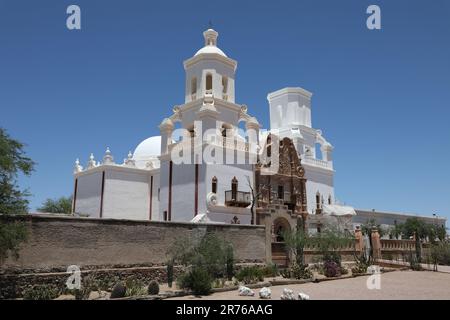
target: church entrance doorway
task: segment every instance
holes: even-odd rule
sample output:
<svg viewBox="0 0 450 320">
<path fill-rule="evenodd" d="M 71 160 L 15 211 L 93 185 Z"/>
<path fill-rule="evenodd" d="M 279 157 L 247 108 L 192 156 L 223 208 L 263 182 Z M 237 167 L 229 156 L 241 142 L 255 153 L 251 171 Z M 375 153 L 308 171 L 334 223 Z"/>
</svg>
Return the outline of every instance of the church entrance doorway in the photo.
<svg viewBox="0 0 450 320">
<path fill-rule="evenodd" d="M 283 235 L 287 231 L 291 230 L 290 224 L 288 220 L 282 217 L 278 217 L 273 221 L 272 228 L 272 241 L 271 245 L 272 253 L 272 262 L 280 266 L 288 266 L 289 262 L 289 259 Z"/>
</svg>

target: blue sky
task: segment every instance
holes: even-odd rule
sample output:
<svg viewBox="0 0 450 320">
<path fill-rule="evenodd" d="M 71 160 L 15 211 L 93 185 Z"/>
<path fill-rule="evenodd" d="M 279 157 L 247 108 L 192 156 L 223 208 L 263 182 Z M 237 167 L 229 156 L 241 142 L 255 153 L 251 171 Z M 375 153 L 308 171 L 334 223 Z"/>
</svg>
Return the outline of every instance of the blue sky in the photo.
<svg viewBox="0 0 450 320">
<path fill-rule="evenodd" d="M 45 198 L 69 195 L 73 192 L 73 163 L 78 156 L 84 165 L 92 151 L 99 161 L 108 145 L 119 162 L 144 138 L 159 134 L 157 127 L 162 118 L 171 114 L 172 106 L 184 102 L 184 73 L 182 61 L 192 56 L 203 44 L 202 34 L 210 19 L 219 34 L 219 47 L 238 62 L 236 85 L 236 102 L 247 104 L 250 112 L 267 128 L 269 124 L 267 93 L 288 86 L 300 86 L 313 92 L 313 126 L 323 130 L 325 136 L 334 145 L 335 183 L 337 197 L 343 202 L 361 208 L 450 216 L 450 175 L 448 167 L 450 155 L 450 2 L 445 0 L 423 1 L 392 0 L 292 1 L 158 1 L 42 0 L 38 1 L 0 0 L 0 124 L 14 137 L 26 143 L 28 153 L 37 163 L 36 170 L 30 178 L 20 178 L 20 185 L 32 192 L 31 207 L 36 208 Z M 82 31 L 69 31 L 66 27 L 66 7 L 71 4 L 80 5 L 82 13 Z M 382 31 L 369 31 L 366 27 L 366 8 L 371 4 L 380 5 L 382 12 Z"/>
</svg>

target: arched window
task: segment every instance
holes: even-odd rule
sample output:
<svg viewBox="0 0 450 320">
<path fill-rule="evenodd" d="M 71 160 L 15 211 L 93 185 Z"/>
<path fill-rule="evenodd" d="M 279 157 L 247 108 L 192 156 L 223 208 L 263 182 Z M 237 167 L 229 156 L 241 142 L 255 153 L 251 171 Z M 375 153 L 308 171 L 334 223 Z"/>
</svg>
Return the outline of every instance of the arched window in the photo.
<svg viewBox="0 0 450 320">
<path fill-rule="evenodd" d="M 221 131 L 222 137 L 232 136 L 232 126 L 228 124 L 225 124 L 225 122 L 222 126 Z"/>
<path fill-rule="evenodd" d="M 266 149 L 267 157 L 270 158 L 271 156 L 271 145 L 272 139 L 271 141 L 271 136 L 269 135 L 267 139 L 267 151 Z"/>
<path fill-rule="evenodd" d="M 237 199 L 238 183 L 238 181 L 235 176 L 232 180 L 231 186 L 232 192 L 232 200 L 236 201 Z"/>
<path fill-rule="evenodd" d="M 196 99 L 197 87 L 197 78 L 195 77 L 194 76 L 191 80 L 191 96 L 192 100 L 195 100 Z"/>
<path fill-rule="evenodd" d="M 187 129 L 189 133 L 189 137 L 192 138 L 194 138 L 196 135 L 195 129 L 194 125 L 191 126 L 187 128 Z"/>
<path fill-rule="evenodd" d="M 278 188 L 278 199 L 284 199 L 284 187 L 281 185 L 279 185 Z"/>
<path fill-rule="evenodd" d="M 207 91 L 212 90 L 213 83 L 213 79 L 211 74 L 207 74 L 206 77 L 206 89 Z"/>
<path fill-rule="evenodd" d="M 228 90 L 228 77 L 224 76 L 222 78 L 223 94 L 226 95 Z"/>
<path fill-rule="evenodd" d="M 331 205 L 332 204 L 332 200 L 331 195 L 329 195 L 328 200 L 328 204 Z"/>
<path fill-rule="evenodd" d="M 218 180 L 216 176 L 215 175 L 212 179 L 212 193 L 217 193 L 217 184 Z"/>
<path fill-rule="evenodd" d="M 321 196 L 319 192 L 317 192 L 316 195 L 316 210 L 320 210 L 321 208 Z"/>
</svg>

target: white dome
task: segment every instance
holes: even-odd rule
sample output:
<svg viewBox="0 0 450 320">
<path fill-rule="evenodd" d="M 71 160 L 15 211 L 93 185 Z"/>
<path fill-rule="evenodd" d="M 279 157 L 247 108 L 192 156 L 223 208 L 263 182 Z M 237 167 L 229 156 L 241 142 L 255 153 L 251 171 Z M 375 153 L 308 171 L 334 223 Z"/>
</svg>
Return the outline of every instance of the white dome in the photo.
<svg viewBox="0 0 450 320">
<path fill-rule="evenodd" d="M 159 162 L 157 158 L 161 152 L 161 136 L 154 136 L 146 139 L 139 144 L 134 151 L 133 158 L 136 162 L 136 166 L 141 168 L 145 168 L 148 161 L 152 162 L 153 166 L 157 165 Z"/>
<path fill-rule="evenodd" d="M 215 53 L 225 57 L 227 57 L 225 53 L 222 50 L 215 46 L 211 45 L 207 45 L 199 50 L 197 52 L 194 56 L 196 56 L 200 54 L 208 54 Z"/>
</svg>

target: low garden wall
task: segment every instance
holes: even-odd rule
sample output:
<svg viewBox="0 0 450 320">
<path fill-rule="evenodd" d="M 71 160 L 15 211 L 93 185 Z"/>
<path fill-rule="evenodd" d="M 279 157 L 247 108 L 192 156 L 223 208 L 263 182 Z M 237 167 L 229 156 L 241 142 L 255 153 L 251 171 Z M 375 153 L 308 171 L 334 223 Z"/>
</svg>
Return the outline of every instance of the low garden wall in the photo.
<svg viewBox="0 0 450 320">
<path fill-rule="evenodd" d="M 176 240 L 185 237 L 193 239 L 199 239 L 208 232 L 212 232 L 233 244 L 235 259 L 239 262 L 251 262 L 264 263 L 266 254 L 265 239 L 265 229 L 261 226 L 210 224 L 200 224 L 169 222 L 119 220 L 29 215 L 20 217 L 14 217 L 0 216 L 3 221 L 13 222 L 18 220 L 26 222 L 29 235 L 28 241 L 22 244 L 19 253 L 19 259 L 8 258 L 1 267 L 0 272 L 22 272 L 31 271 L 48 272 L 65 270 L 69 265 L 76 265 L 81 268 L 104 267 L 117 267 L 142 265 L 149 266 L 162 266 L 167 260 L 166 253 L 168 249 Z"/>
<path fill-rule="evenodd" d="M 54 216 L 28 215 L 14 217 L 0 216 L 1 222 L 10 223 L 20 221 L 26 223 L 29 239 L 20 246 L 19 259 L 8 258 L 0 268 L 0 299 L 20 297 L 24 290 L 35 285 L 46 284 L 62 290 L 70 274 L 66 273 L 68 266 L 75 265 L 79 267 L 83 278 L 90 274 L 106 287 L 112 287 L 115 283 L 131 277 L 147 283 L 153 279 L 161 283 L 166 281 L 167 277 L 165 263 L 168 258 L 166 254 L 168 249 L 176 240 L 185 238 L 200 239 L 208 232 L 213 232 L 233 245 L 236 263 L 265 263 L 266 252 L 265 241 L 265 228 L 260 226 L 211 224 L 118 220 L 82 218 Z M 176 267 L 174 271 L 176 276 L 180 269 Z"/>
</svg>

